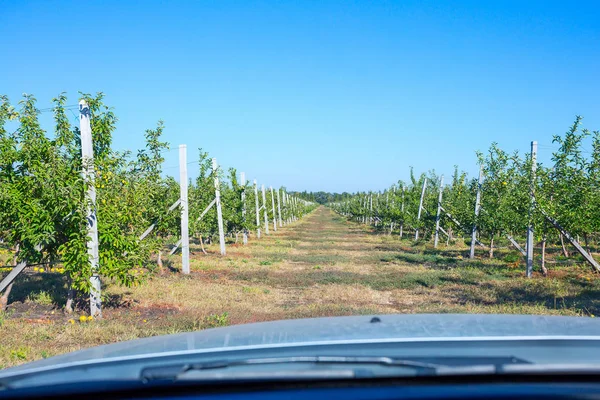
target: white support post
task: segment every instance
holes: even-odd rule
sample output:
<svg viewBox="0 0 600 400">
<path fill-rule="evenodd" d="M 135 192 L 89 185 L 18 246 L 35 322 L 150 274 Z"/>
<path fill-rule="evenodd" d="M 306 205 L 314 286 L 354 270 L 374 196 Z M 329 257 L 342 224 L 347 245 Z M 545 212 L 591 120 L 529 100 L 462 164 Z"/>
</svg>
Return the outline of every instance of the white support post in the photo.
<svg viewBox="0 0 600 400">
<path fill-rule="evenodd" d="M 367 225 L 369 220 L 369 198 L 368 194 L 365 194 L 364 213 L 364 224 Z"/>
<path fill-rule="evenodd" d="M 537 170 L 537 141 L 531 141 L 531 169 L 530 192 L 530 204 L 528 226 L 526 244 L 526 275 L 528 278 L 532 278 L 533 266 L 534 233 L 533 220 L 533 215 L 535 204 L 536 168 Z"/>
<path fill-rule="evenodd" d="M 287 225 L 286 213 L 285 196 L 285 192 L 283 189 L 279 189 L 281 190 L 278 190 L 278 195 L 280 191 L 280 195 L 281 213 L 281 221 L 284 226 Z"/>
<path fill-rule="evenodd" d="M 153 223 L 139 236 L 138 240 L 142 240 L 146 238 L 155 228 L 157 223 Z M 179 206 L 181 200 L 179 198 L 177 201 L 170 206 L 167 212 L 169 213 Z"/>
<path fill-rule="evenodd" d="M 92 136 L 90 119 L 91 115 L 89 107 L 85 100 L 79 101 L 80 121 L 81 148 L 82 154 L 82 173 L 87 189 L 86 197 L 87 209 L 87 227 L 88 239 L 87 246 L 92 275 L 90 278 L 90 315 L 95 318 L 102 318 L 101 301 L 101 281 L 98 273 L 99 263 L 99 255 L 98 224 L 96 210 L 96 200 L 95 181 L 94 158 Z"/>
<path fill-rule="evenodd" d="M 272 204 L 273 225 L 275 233 L 277 230 L 277 216 L 275 210 L 275 200 L 274 193 L 272 185 L 270 188 Z"/>
<path fill-rule="evenodd" d="M 260 215 L 259 201 L 258 192 L 257 182 L 256 179 L 253 181 L 254 185 L 255 200 L 256 212 L 256 216 L 257 234 L 257 238 L 261 239 L 260 238 L 261 236 L 260 219 L 259 215 Z"/>
<path fill-rule="evenodd" d="M 241 171 L 240 181 L 242 188 L 241 194 L 242 208 L 242 220 L 244 225 L 243 228 L 243 245 L 247 245 L 248 241 L 248 231 L 246 227 L 246 182 L 245 173 Z"/>
<path fill-rule="evenodd" d="M 218 166 L 216 158 L 212 158 L 212 168 L 214 176 L 215 198 L 216 208 L 217 212 L 218 228 L 219 232 L 220 254 L 222 255 L 226 255 L 225 241 L 224 228 L 221 205 L 220 194 L 220 186 L 218 176 Z"/>
<path fill-rule="evenodd" d="M 390 190 L 386 191 L 386 212 L 389 212 L 390 208 L 394 208 L 392 207 L 394 206 L 395 186 L 393 185 L 392 184 L 391 189 L 392 194 L 391 207 L 390 206 L 389 195 Z M 392 235 L 395 224 L 395 220 L 391 220 L 389 226 L 390 224 L 390 228 L 389 235 Z"/>
<path fill-rule="evenodd" d="M 438 204 L 436 218 L 436 224 L 435 233 L 434 244 L 434 248 L 437 248 L 439 239 L 440 222 L 442 206 L 443 184 L 443 178 L 444 180 L 443 174 L 440 178 L 440 182 L 438 200 Z"/>
<path fill-rule="evenodd" d="M 180 183 L 181 217 L 181 244 L 182 266 L 182 273 L 186 274 L 190 274 L 189 245 L 189 236 L 188 213 L 188 186 L 187 163 L 187 147 L 184 143 L 179 146 Z"/>
<path fill-rule="evenodd" d="M 591 254 L 586 251 L 572 235 L 568 232 L 553 218 L 548 215 L 544 210 L 540 208 L 539 210 L 550 223 L 567 239 L 586 260 L 587 262 L 591 264 L 596 273 L 600 272 L 600 264 L 595 260 Z"/>
<path fill-rule="evenodd" d="M 293 214 L 292 203 L 290 195 L 286 193 L 286 200 L 288 211 L 288 219 L 291 224 L 293 221 Z"/>
<path fill-rule="evenodd" d="M 381 221 L 379 217 L 380 213 L 380 192 L 377 193 L 375 212 L 374 215 L 375 222 L 375 226 L 378 226 L 380 221 Z"/>
<path fill-rule="evenodd" d="M 419 238 L 419 233 L 418 224 L 420 220 L 421 214 L 423 208 L 423 204 L 424 198 L 427 182 L 427 178 L 425 178 L 423 183 L 422 192 L 421 194 L 419 206 L 417 218 L 417 226 L 415 232 L 415 240 L 416 242 Z"/>
<path fill-rule="evenodd" d="M 402 222 L 400 228 L 400 237 L 402 240 L 403 234 L 403 228 L 405 216 L 404 215 L 405 197 L 405 188 L 403 184 L 402 189 L 402 201 L 401 206 Z"/>
<path fill-rule="evenodd" d="M 371 192 L 370 195 L 369 200 L 370 204 L 369 219 L 369 224 L 372 225 L 373 223 L 373 196 Z"/>
<path fill-rule="evenodd" d="M 0 282 L 0 293 L 2 293 L 15 279 L 27 266 L 27 264 L 23 261 L 22 261 L 15 266 L 8 275 L 6 275 L 4 279 Z"/>
<path fill-rule="evenodd" d="M 269 231 L 268 214 L 266 206 L 266 198 L 265 189 L 264 185 L 261 185 L 262 195 L 262 206 L 264 218 L 265 232 L 268 236 L 269 235 Z"/>
<path fill-rule="evenodd" d="M 280 189 L 278 189 L 277 192 L 277 203 L 279 222 L 279 226 L 282 227 L 283 225 L 283 223 L 281 211 L 281 204 L 280 193 Z"/>
<path fill-rule="evenodd" d="M 286 225 L 290 223 L 289 219 L 289 215 L 287 199 L 287 195 L 285 191 L 282 191 L 282 201 L 284 212 L 285 219 L 285 223 Z"/>
<path fill-rule="evenodd" d="M 294 212 L 294 221 L 296 221 L 299 219 L 298 210 L 298 201 L 297 197 L 294 196 L 293 198 Z"/>
<path fill-rule="evenodd" d="M 475 212 L 475 220 L 477 221 L 481 209 L 481 191 L 483 179 L 483 163 L 480 167 L 478 182 L 476 195 Z M 470 254 L 469 258 L 474 260 L 475 254 L 475 247 L 477 240 L 477 222 L 473 224 L 470 250 Z"/>
<path fill-rule="evenodd" d="M 510 234 L 506 234 L 505 236 L 506 236 L 514 247 L 518 249 L 521 254 L 525 257 L 527 257 L 526 249 L 525 251 L 519 244 Z"/>
<path fill-rule="evenodd" d="M 208 212 L 216 203 L 216 199 L 217 198 L 213 199 L 200 215 L 197 219 L 197 221 L 200 221 Z"/>
<path fill-rule="evenodd" d="M 367 194 L 365 194 L 365 224 L 366 226 L 369 222 L 370 215 L 369 212 L 369 195 Z"/>
</svg>

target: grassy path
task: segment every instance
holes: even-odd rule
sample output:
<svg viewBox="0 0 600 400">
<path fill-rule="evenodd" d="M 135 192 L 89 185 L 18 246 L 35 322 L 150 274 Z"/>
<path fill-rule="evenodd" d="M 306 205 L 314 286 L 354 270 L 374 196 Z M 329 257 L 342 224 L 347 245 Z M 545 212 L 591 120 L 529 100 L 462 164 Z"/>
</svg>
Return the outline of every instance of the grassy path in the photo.
<svg viewBox="0 0 600 400">
<path fill-rule="evenodd" d="M 248 246 L 229 244 L 227 257 L 219 257 L 217 246 L 208 246 L 208 256 L 193 246 L 190 277 L 171 272 L 150 277 L 143 285 L 130 288 L 105 285 L 106 299 L 103 320 L 79 323 L 79 316 L 63 315 L 65 287 L 62 275 L 44 274 L 25 277 L 15 285 L 8 312 L 0 314 L 0 368 L 86 347 L 147 336 L 180 332 L 234 324 L 289 318 L 385 313 L 454 312 L 515 313 L 590 315 L 600 311 L 600 285 L 584 266 L 552 270 L 549 278 L 524 279 L 522 264 L 506 262 L 511 250 L 497 251 L 498 259 L 465 260 L 465 246 L 445 247 L 435 251 L 429 244 L 416 245 L 410 241 L 374 232 L 369 228 L 347 221 L 323 206 L 301 220 L 259 239 L 252 237 Z M 172 262 L 177 269 L 178 256 Z"/>
</svg>

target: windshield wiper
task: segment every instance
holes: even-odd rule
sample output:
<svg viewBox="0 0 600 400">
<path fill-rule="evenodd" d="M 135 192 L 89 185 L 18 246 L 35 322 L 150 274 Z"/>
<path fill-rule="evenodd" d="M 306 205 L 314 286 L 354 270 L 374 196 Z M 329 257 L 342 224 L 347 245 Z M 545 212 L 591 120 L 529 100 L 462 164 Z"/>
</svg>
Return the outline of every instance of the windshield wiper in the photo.
<svg viewBox="0 0 600 400">
<path fill-rule="evenodd" d="M 149 367 L 142 370 L 141 379 L 146 382 L 161 380 L 178 380 L 187 373 L 193 371 L 212 371 L 234 367 L 257 366 L 272 364 L 282 364 L 347 365 L 377 366 L 399 368 L 406 368 L 417 371 L 418 374 L 433 375 L 441 369 L 448 368 L 447 366 L 432 363 L 383 357 L 357 357 L 335 356 L 297 356 L 291 357 L 256 358 L 236 360 L 226 360 L 200 363 L 180 364 L 158 367 Z M 346 377 L 356 377 L 364 374 L 364 370 L 324 370 L 294 371 L 287 373 L 283 371 L 262 371 L 254 372 L 248 371 L 242 374 L 234 373 L 233 377 L 260 378 L 272 377 L 285 378 L 293 377 L 304 378 L 323 378 Z"/>
</svg>

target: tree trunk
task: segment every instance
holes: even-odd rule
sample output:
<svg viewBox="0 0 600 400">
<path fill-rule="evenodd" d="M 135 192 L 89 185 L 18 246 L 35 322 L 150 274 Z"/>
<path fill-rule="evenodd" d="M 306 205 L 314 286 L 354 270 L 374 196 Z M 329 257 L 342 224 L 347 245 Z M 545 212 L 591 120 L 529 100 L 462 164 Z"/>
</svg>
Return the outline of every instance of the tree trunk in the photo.
<svg viewBox="0 0 600 400">
<path fill-rule="evenodd" d="M 67 278 L 68 282 L 67 301 L 65 305 L 65 313 L 69 314 L 73 313 L 73 304 L 75 296 L 75 291 L 72 286 L 72 281 L 70 277 Z"/>
<path fill-rule="evenodd" d="M 570 255 L 565 245 L 564 241 L 564 237 L 561 232 L 560 236 L 560 240 L 563 253 L 564 256 L 568 258 Z"/>
<path fill-rule="evenodd" d="M 545 259 L 546 243 L 547 241 L 546 236 L 544 236 L 542 242 L 542 252 L 541 269 L 544 276 L 546 277 L 548 272 L 546 267 L 545 266 Z"/>
<path fill-rule="evenodd" d="M 0 298 L 0 311 L 5 311 L 8 303 L 8 298 L 14 284 L 14 280 L 5 288 L 4 292 Z"/>
<path fill-rule="evenodd" d="M 207 253 L 204 248 L 203 243 L 203 239 L 201 235 L 199 236 L 200 240 L 201 249 L 204 254 L 208 254 Z"/>
<path fill-rule="evenodd" d="M 390 226 L 389 235 L 392 235 L 393 229 L 394 227 L 394 223 L 392 222 L 391 221 Z"/>
<path fill-rule="evenodd" d="M 0 311 L 1 311 L 5 310 L 8 304 L 8 300 L 9 296 L 14 284 L 14 280 L 5 288 L 4 292 L 0 298 Z M 12 263 L 13 267 L 17 265 L 18 258 L 18 254 L 20 250 L 20 246 L 17 242 L 14 249 L 15 253 L 14 254 Z"/>
<path fill-rule="evenodd" d="M 584 236 L 584 239 L 586 250 L 591 256 L 592 253 L 590 249 L 588 238 L 587 232 L 582 235 Z"/>
<path fill-rule="evenodd" d="M 162 252 L 160 249 L 157 254 L 157 265 L 161 274 L 164 272 L 163 265 L 162 256 Z"/>
<path fill-rule="evenodd" d="M 20 250 L 20 245 L 18 242 L 15 246 L 14 251 L 15 252 L 13 257 L 13 261 L 12 262 L 13 266 L 16 266 L 17 264 L 18 258 L 18 254 Z"/>
<path fill-rule="evenodd" d="M 492 259 L 494 255 L 494 235 L 492 235 L 490 244 L 489 253 L 489 258 Z"/>
</svg>

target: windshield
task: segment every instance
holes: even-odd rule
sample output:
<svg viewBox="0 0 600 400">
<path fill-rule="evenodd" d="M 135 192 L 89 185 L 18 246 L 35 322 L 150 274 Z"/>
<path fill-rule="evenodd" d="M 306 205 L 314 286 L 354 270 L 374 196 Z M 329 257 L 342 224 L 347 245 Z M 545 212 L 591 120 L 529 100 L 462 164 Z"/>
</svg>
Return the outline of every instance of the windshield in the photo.
<svg viewBox="0 0 600 400">
<path fill-rule="evenodd" d="M 243 346 L 271 346 L 334 340 L 425 341 L 546 336 L 548 358 L 541 357 L 525 344 L 493 352 L 478 364 L 531 363 L 599 363 L 598 351 L 558 352 L 571 335 L 590 341 L 600 330 L 593 319 L 600 310 L 600 136 L 598 3 L 530 2 L 150 2 L 144 5 L 114 1 L 98 2 L 3 2 L 0 8 L 0 35 L 3 39 L 0 99 L 0 370 L 46 359 L 45 366 L 68 360 L 49 358 L 116 342 L 123 346 L 75 355 L 70 361 Z M 444 356 L 441 345 L 420 344 L 412 350 L 364 354 L 354 347 L 350 355 L 337 348 L 306 353 L 302 364 L 323 363 L 321 356 L 384 357 L 333 361 L 341 368 L 356 364 L 395 372 L 399 366 L 415 374 L 457 364 L 440 358 L 477 356 L 462 348 Z M 252 367 L 271 368 L 272 361 L 248 362 L 230 352 L 216 355 L 209 361 L 236 362 L 211 377 Z M 294 325 L 264 325 L 256 331 L 208 330 L 261 322 L 302 319 Z M 477 314 L 526 315 L 518 320 L 455 319 L 441 314 Z M 287 353 L 264 349 L 246 356 L 256 361 L 267 357 L 296 361 Z M 170 358 L 178 373 L 198 374 L 207 369 L 202 359 L 195 369 Z M 199 334 L 139 344 L 128 340 L 191 332 Z M 425 319 L 386 319 L 386 315 L 432 314 Z M 313 321 L 309 318 L 363 316 L 360 320 Z M 580 319 L 532 319 L 541 316 L 566 316 Z"/>
</svg>

